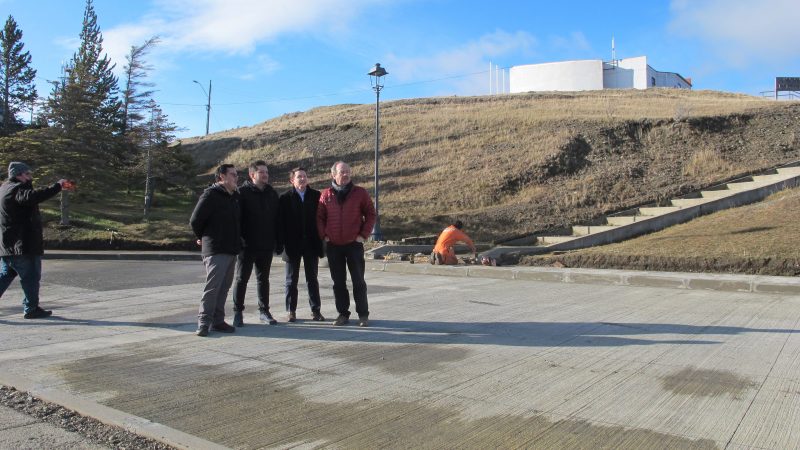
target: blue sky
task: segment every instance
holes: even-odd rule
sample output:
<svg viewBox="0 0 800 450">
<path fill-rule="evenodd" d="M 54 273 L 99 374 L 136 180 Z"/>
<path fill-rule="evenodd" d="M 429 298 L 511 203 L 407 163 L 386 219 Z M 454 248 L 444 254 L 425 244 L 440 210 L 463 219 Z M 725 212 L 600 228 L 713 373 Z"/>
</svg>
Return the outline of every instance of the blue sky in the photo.
<svg viewBox="0 0 800 450">
<path fill-rule="evenodd" d="M 615 37 L 617 58 L 647 55 L 650 66 L 692 78 L 695 89 L 710 89 L 757 95 L 773 88 L 775 76 L 800 76 L 800 3 L 795 0 L 677 0 L 669 1 L 567 2 L 439 0 L 95 0 L 95 8 L 105 40 L 104 49 L 121 70 L 130 47 L 158 34 L 162 41 L 149 58 L 157 100 L 174 123 L 183 128 L 179 137 L 201 135 L 205 130 L 205 94 L 193 80 L 198 80 L 206 90 L 212 79 L 211 132 L 253 125 L 288 112 L 303 111 L 317 106 L 346 103 L 372 103 L 375 97 L 366 74 L 377 61 L 389 71 L 381 98 L 388 100 L 415 97 L 488 94 L 488 69 L 490 61 L 502 67 L 574 59 L 611 59 L 611 36 Z M 13 16 L 22 30 L 26 50 L 31 51 L 40 96 L 46 96 L 63 63 L 77 50 L 84 0 L 0 0 L 1 17 Z"/>
</svg>

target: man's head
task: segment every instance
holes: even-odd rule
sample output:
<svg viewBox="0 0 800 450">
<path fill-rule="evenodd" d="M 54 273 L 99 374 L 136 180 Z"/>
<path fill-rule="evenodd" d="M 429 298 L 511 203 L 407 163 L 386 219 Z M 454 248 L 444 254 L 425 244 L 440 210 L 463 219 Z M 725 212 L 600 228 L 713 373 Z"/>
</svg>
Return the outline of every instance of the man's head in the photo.
<svg viewBox="0 0 800 450">
<path fill-rule="evenodd" d="M 351 179 L 351 171 L 350 166 L 342 161 L 336 161 L 331 168 L 331 175 L 334 182 L 338 185 L 343 187 L 350 183 Z"/>
<path fill-rule="evenodd" d="M 463 222 L 460 220 L 456 220 L 453 225 L 455 226 L 455 228 L 459 229 L 459 230 L 463 228 Z"/>
<path fill-rule="evenodd" d="M 308 183 L 307 173 L 305 167 L 297 167 L 290 170 L 290 181 L 293 187 L 302 193 L 306 188 Z"/>
<path fill-rule="evenodd" d="M 238 177 L 238 173 L 233 164 L 221 164 L 217 169 L 215 173 L 216 181 L 223 185 L 229 192 L 233 192 L 236 188 Z"/>
<path fill-rule="evenodd" d="M 267 164 L 262 160 L 258 160 L 251 163 L 248 170 L 249 171 L 249 175 L 253 183 L 260 188 L 263 188 L 269 181 L 269 174 Z"/>
<path fill-rule="evenodd" d="M 8 167 L 8 176 L 9 180 L 16 180 L 24 183 L 30 181 L 32 178 L 31 172 L 31 168 L 26 164 L 22 162 L 11 162 Z"/>
</svg>

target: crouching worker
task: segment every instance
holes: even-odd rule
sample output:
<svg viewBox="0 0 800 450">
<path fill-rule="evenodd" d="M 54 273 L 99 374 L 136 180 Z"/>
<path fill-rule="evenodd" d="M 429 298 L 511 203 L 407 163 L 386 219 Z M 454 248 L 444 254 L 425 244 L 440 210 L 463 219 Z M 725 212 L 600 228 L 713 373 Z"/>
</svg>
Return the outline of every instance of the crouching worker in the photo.
<svg viewBox="0 0 800 450">
<path fill-rule="evenodd" d="M 458 219 L 455 223 L 445 228 L 439 236 L 430 258 L 430 264 L 451 265 L 457 265 L 458 261 L 453 247 L 460 242 L 469 246 L 473 254 L 473 260 L 476 256 L 476 249 L 472 240 L 468 235 L 461 230 L 463 227 L 463 222 Z"/>
</svg>

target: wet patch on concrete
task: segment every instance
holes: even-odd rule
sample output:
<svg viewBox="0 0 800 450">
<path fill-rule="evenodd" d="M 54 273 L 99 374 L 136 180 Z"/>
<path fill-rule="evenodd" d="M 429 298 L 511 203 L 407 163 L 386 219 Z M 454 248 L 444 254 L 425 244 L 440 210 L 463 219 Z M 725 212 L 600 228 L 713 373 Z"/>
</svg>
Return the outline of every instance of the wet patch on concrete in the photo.
<svg viewBox="0 0 800 450">
<path fill-rule="evenodd" d="M 661 378 L 663 388 L 676 394 L 705 397 L 716 397 L 727 394 L 734 398 L 739 398 L 748 389 L 755 387 L 756 383 L 746 378 L 741 377 L 730 371 L 697 369 L 693 367 L 689 367 Z"/>
<path fill-rule="evenodd" d="M 328 353 L 328 355 L 346 360 L 350 363 L 357 366 L 368 366 L 375 367 L 395 375 L 404 375 L 414 373 L 422 373 L 438 371 L 444 369 L 447 363 L 462 361 L 470 355 L 470 350 L 459 347 L 444 347 L 440 345 L 411 344 L 401 345 L 368 345 L 359 344 L 342 346 Z"/>
<path fill-rule="evenodd" d="M 310 400 L 303 396 L 304 384 L 279 378 L 273 369 L 234 371 L 230 367 L 195 364 L 176 364 L 170 360 L 169 348 L 149 347 L 79 360 L 63 365 L 60 372 L 73 389 L 83 394 L 112 393 L 104 403 L 112 407 L 233 448 L 287 447 L 301 444 L 342 448 L 513 448 L 611 448 L 618 449 L 651 448 L 681 448 L 708 449 L 717 447 L 714 441 L 693 439 L 645 430 L 593 424 L 582 420 L 552 421 L 541 415 L 502 415 L 473 420 L 464 419 L 457 406 L 442 405 L 426 393 L 419 393 L 420 400 L 367 399 L 353 391 L 349 400 L 330 403 Z"/>
</svg>

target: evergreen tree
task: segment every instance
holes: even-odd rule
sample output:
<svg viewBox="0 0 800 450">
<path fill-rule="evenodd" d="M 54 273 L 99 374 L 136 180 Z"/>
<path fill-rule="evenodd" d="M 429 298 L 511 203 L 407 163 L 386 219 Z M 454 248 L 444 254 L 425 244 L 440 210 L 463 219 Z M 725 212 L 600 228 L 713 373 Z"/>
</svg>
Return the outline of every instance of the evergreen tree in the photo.
<svg viewBox="0 0 800 450">
<path fill-rule="evenodd" d="M 103 38 L 97 23 L 97 18 L 93 6 L 93 0 L 87 0 L 80 37 L 80 47 L 64 68 L 64 79 L 54 92 L 50 100 L 50 118 L 53 123 L 63 129 L 65 133 L 76 139 L 88 142 L 98 141 L 105 142 L 121 130 L 121 105 L 117 97 L 118 91 L 117 79 L 113 72 L 114 66 L 103 52 L 102 46 Z"/>
<path fill-rule="evenodd" d="M 100 179 L 113 176 L 120 170 L 120 156 L 124 147 L 120 138 L 122 127 L 122 110 L 118 95 L 117 79 L 113 73 L 114 66 L 103 52 L 103 38 L 99 28 L 92 0 L 87 0 L 80 37 L 80 45 L 78 50 L 64 67 L 62 80 L 53 83 L 54 87 L 48 100 L 48 120 L 60 133 L 57 151 L 59 156 L 53 162 L 61 165 L 70 178 L 75 178 L 84 187 L 83 192 L 88 192 Z M 69 224 L 68 209 L 62 208 L 62 224 Z M 62 195 L 62 206 L 68 203 L 68 195 Z"/>
<path fill-rule="evenodd" d="M 147 111 L 150 107 L 149 102 L 154 92 L 151 88 L 155 85 L 151 82 L 146 81 L 147 73 L 153 69 L 145 60 L 146 54 L 159 42 L 159 38 L 156 36 L 149 39 L 139 46 L 132 46 L 130 52 L 126 57 L 127 63 L 124 69 L 125 86 L 122 92 L 122 105 L 123 115 L 122 134 L 127 135 L 134 134 L 133 139 L 137 139 L 136 133 L 141 133 L 143 123 L 147 120 L 146 115 Z"/>
<path fill-rule="evenodd" d="M 32 105 L 37 97 L 34 81 L 37 71 L 31 67 L 31 57 L 28 51 L 23 52 L 22 31 L 18 29 L 17 24 L 10 14 L 2 30 L 0 30 L 0 75 L 0 92 L 2 104 L 0 105 L 3 120 L 0 124 L 3 133 L 7 134 L 17 122 L 16 115 L 25 104 Z"/>
</svg>

